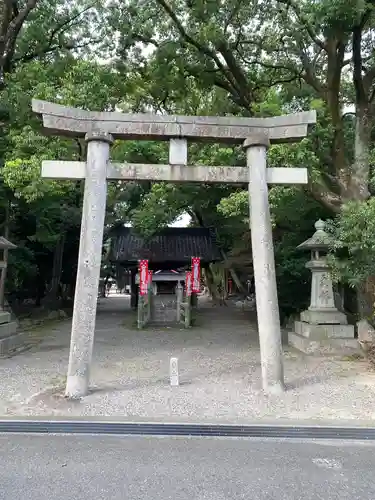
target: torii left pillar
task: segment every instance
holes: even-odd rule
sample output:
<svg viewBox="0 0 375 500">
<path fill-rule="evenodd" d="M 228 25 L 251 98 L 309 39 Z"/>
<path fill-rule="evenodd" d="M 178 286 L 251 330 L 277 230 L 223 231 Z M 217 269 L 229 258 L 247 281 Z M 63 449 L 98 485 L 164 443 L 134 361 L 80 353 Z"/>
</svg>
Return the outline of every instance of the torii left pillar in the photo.
<svg viewBox="0 0 375 500">
<path fill-rule="evenodd" d="M 110 149 L 113 139 L 110 134 L 98 132 L 91 132 L 86 135 L 87 153 L 85 183 L 77 273 L 74 304 L 69 362 L 65 397 L 78 399 L 88 394 L 96 318 L 97 300 L 100 272 L 106 203 L 107 189 L 107 166 L 110 154 Z"/>
</svg>

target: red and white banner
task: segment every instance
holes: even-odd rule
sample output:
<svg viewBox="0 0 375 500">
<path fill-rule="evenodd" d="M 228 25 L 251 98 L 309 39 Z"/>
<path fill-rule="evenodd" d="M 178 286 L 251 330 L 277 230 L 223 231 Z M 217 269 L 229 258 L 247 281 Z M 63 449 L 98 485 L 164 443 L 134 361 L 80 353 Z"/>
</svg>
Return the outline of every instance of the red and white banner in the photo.
<svg viewBox="0 0 375 500">
<path fill-rule="evenodd" d="M 148 270 L 148 283 L 150 287 L 152 284 L 153 272 L 152 270 Z"/>
<path fill-rule="evenodd" d="M 143 295 L 147 295 L 148 291 L 148 282 L 149 278 L 148 269 L 148 260 L 140 260 L 139 263 L 139 287 L 140 295 L 145 296 Z"/>
<path fill-rule="evenodd" d="M 192 290 L 192 272 L 188 271 L 186 273 L 185 284 L 186 296 L 191 296 Z"/>
<path fill-rule="evenodd" d="M 199 293 L 200 291 L 200 258 L 198 257 L 193 257 L 192 260 L 192 292 L 195 293 Z"/>
</svg>

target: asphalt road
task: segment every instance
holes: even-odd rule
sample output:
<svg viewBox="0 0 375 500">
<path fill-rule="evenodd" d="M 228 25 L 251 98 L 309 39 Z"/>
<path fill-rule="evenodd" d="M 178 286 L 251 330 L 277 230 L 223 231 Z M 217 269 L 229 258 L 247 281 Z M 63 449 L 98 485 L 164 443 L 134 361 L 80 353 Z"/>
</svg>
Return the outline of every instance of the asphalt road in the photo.
<svg viewBox="0 0 375 500">
<path fill-rule="evenodd" d="M 75 499 L 80 500 L 236 500 L 240 499 L 253 500 L 265 499 L 290 500 L 375 499 L 375 444 L 332 442 L 299 442 L 266 440 L 203 438 L 171 438 L 125 437 L 0 435 L 0 499 L 55 500 Z"/>
</svg>

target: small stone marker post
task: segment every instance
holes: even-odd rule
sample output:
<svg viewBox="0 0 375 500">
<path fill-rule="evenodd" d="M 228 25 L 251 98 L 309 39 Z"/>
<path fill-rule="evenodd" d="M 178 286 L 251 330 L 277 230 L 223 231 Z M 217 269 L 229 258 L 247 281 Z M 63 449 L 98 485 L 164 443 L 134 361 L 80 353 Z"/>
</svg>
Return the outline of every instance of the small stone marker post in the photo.
<svg viewBox="0 0 375 500">
<path fill-rule="evenodd" d="M 174 357 L 170 358 L 170 382 L 171 386 L 179 386 L 179 382 L 178 363 L 178 358 Z"/>
</svg>

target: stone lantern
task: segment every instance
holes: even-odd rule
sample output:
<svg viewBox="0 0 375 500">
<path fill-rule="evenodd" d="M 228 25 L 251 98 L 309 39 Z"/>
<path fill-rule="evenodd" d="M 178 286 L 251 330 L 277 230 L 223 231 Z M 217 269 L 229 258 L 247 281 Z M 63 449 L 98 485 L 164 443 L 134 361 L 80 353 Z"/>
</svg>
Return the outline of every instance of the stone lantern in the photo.
<svg viewBox="0 0 375 500">
<path fill-rule="evenodd" d="M 7 266 L 7 262 L 6 251 L 14 249 L 18 247 L 4 237 L 0 237 L 0 267 L 1 273 L 6 273 Z M 5 282 L 3 281 L 0 290 L 0 325 L 6 322 L 4 320 L 9 318 L 10 322 L 10 317 L 9 313 L 3 312 L 5 286 Z M 6 275 L 1 277 L 4 281 Z M 0 327 L 0 337 L 1 335 L 1 325 Z"/>
<path fill-rule="evenodd" d="M 4 290 L 2 289 L 0 293 L 0 357 L 6 356 L 15 351 L 22 346 L 23 346 L 27 338 L 27 332 L 23 332 L 17 333 L 17 322 L 12 320 L 10 312 L 4 310 L 2 306 L 4 299 Z M 14 249 L 18 247 L 3 237 L 0 237 L 0 268 L 2 273 L 6 272 L 7 264 L 6 251 Z"/>
<path fill-rule="evenodd" d="M 312 274 L 310 306 L 300 314 L 300 320 L 295 321 L 294 332 L 289 332 L 288 337 L 289 344 L 306 353 L 319 352 L 349 351 L 357 350 L 358 344 L 354 337 L 354 325 L 348 325 L 347 316 L 337 309 L 335 304 L 332 279 L 326 258 L 332 238 L 325 232 L 325 222 L 319 219 L 315 224 L 316 231 L 311 238 L 301 244 L 297 248 L 303 250 L 309 250 L 311 254 L 311 259 L 305 266 L 310 269 Z"/>
</svg>

